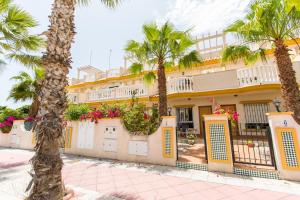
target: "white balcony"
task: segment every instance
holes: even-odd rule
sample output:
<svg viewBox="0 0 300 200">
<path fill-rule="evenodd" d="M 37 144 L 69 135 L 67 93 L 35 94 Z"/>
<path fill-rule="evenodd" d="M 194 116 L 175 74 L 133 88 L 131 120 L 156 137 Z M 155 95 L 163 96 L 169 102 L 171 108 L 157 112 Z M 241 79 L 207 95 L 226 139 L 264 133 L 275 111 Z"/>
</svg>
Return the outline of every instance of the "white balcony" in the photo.
<svg viewBox="0 0 300 200">
<path fill-rule="evenodd" d="M 258 67 L 254 67 L 248 68 L 227 70 L 204 74 L 189 76 L 172 77 L 167 79 L 167 93 L 171 94 L 212 91 L 241 88 L 255 85 L 274 84 L 280 84 L 276 66 L 260 66 Z M 68 94 L 70 101 L 75 103 L 86 102 L 90 102 L 110 100 L 129 99 L 135 94 L 136 97 L 144 97 L 158 95 L 157 81 L 154 85 L 148 86 L 142 84 L 127 86 L 94 90 L 83 94 Z M 297 72 L 297 77 L 299 77 L 299 72 Z"/>
<path fill-rule="evenodd" d="M 241 87 L 256 85 L 269 84 L 279 83 L 279 79 L 277 70 L 276 66 L 262 66 L 258 67 L 254 67 L 241 69 L 237 70 L 237 76 L 240 88 Z"/>
<path fill-rule="evenodd" d="M 194 91 L 193 78 L 192 76 L 181 76 L 183 77 L 178 77 L 170 79 L 167 84 L 168 84 L 167 89 L 168 87 L 168 93 L 170 94 L 174 93 L 178 93 L 193 92 Z"/>
<path fill-rule="evenodd" d="M 102 89 L 94 91 L 87 93 L 87 100 L 88 102 L 106 100 L 121 99 L 125 99 L 130 98 L 135 94 L 136 97 L 148 96 L 148 92 L 145 86 L 143 85 L 139 85 L 135 86 L 123 86 L 114 88 Z"/>
<path fill-rule="evenodd" d="M 67 95 L 68 101 L 72 102 L 73 103 L 79 103 L 79 94 L 77 93 L 68 93 Z"/>
</svg>

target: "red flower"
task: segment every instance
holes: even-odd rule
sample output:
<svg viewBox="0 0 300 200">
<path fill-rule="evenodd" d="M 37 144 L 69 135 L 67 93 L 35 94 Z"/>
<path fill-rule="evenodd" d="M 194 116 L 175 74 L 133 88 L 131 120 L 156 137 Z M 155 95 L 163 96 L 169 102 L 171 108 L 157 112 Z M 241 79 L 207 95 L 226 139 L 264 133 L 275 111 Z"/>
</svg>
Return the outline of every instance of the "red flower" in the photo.
<svg viewBox="0 0 300 200">
<path fill-rule="evenodd" d="M 149 115 L 146 113 L 144 113 L 144 119 L 147 120 L 149 119 Z"/>
</svg>

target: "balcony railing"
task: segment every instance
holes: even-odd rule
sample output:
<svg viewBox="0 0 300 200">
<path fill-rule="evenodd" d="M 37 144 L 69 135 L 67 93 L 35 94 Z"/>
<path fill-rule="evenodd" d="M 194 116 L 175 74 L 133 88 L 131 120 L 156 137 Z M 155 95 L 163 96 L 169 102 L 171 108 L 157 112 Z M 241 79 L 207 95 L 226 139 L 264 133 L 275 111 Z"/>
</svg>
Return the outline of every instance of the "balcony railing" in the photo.
<svg viewBox="0 0 300 200">
<path fill-rule="evenodd" d="M 139 85 L 137 86 L 126 86 L 118 87 L 114 88 L 102 89 L 95 91 L 89 92 L 87 95 L 87 101 L 91 102 L 92 101 L 106 100 L 119 99 L 128 98 L 132 97 L 135 93 L 135 96 L 139 97 L 143 96 L 147 96 L 148 94 L 146 87 L 143 85 Z"/>
<path fill-rule="evenodd" d="M 275 66 L 262 66 L 258 67 L 254 67 L 241 69 L 237 70 L 237 76 L 239 84 L 240 87 L 265 84 L 279 83 L 279 79 L 277 69 Z"/>
<path fill-rule="evenodd" d="M 175 77 L 168 79 L 167 84 L 167 93 L 170 94 L 181 93 L 196 92 L 213 91 L 231 89 L 244 87 L 256 85 L 271 84 L 279 84 L 279 79 L 276 66 L 261 66 L 259 67 L 255 67 L 240 69 L 226 70 L 213 73 L 201 74 L 190 76 L 185 76 Z M 147 87 L 143 84 L 128 86 L 122 86 L 113 88 L 101 89 L 89 92 L 83 95 L 80 99 L 89 102 L 105 100 L 123 99 L 127 99 L 131 98 L 134 94 L 138 97 L 158 95 L 157 83 L 156 83 L 150 87 Z M 79 103 L 79 95 L 69 94 L 69 99 L 75 103 Z M 299 75 L 297 72 L 297 78 Z"/>
<path fill-rule="evenodd" d="M 194 91 L 193 81 L 193 77 L 191 76 L 182 76 L 184 77 L 179 77 L 173 78 L 169 81 L 168 82 L 168 92 L 169 94 L 173 93 L 177 93 L 192 92 Z"/>
<path fill-rule="evenodd" d="M 75 93 L 68 93 L 67 98 L 69 99 L 67 100 L 73 103 L 79 103 L 79 94 Z"/>
</svg>

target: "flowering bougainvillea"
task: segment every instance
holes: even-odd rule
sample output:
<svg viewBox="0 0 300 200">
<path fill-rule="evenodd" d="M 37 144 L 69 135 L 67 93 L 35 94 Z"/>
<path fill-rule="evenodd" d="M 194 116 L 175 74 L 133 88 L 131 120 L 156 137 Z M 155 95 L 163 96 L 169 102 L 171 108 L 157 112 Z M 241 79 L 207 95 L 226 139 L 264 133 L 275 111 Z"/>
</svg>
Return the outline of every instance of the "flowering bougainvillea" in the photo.
<svg viewBox="0 0 300 200">
<path fill-rule="evenodd" d="M 229 120 L 231 121 L 231 125 L 234 127 L 235 127 L 238 121 L 239 116 L 238 112 L 234 111 L 228 110 L 225 111 L 220 105 L 218 105 L 215 107 L 214 114 L 225 114 L 227 115 Z"/>
<path fill-rule="evenodd" d="M 11 116 L 7 117 L 4 121 L 0 123 L 0 128 L 3 133 L 9 133 L 12 128 L 14 120 L 15 120 L 15 117 Z"/>
<path fill-rule="evenodd" d="M 90 120 L 93 122 L 98 123 L 98 120 L 104 118 L 117 118 L 122 116 L 122 110 L 121 106 L 116 105 L 110 106 L 106 104 L 104 104 L 100 106 L 98 110 L 95 110 L 86 114 L 81 115 L 80 120 Z"/>
</svg>

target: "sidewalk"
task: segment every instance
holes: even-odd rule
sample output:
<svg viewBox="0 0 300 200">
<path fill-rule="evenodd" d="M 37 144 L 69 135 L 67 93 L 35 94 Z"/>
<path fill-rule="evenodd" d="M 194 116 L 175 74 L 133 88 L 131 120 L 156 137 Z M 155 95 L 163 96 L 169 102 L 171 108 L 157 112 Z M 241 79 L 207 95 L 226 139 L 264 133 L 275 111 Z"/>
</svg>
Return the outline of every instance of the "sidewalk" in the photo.
<svg viewBox="0 0 300 200">
<path fill-rule="evenodd" d="M 300 200 L 300 183 L 287 181 L 245 177 L 229 174 L 208 172 L 192 170 L 187 170 L 169 167 L 130 163 L 123 163 L 115 161 L 103 160 L 75 156 L 63 155 L 65 165 L 63 169 L 63 176 L 66 184 L 74 188 L 78 195 L 77 199 L 117 199 L 140 200 L 154 200 L 163 199 L 174 200 L 178 199 L 189 200 L 189 199 L 198 200 L 222 199 L 227 200 L 280 200 Z M 7 168 L 0 167 L 0 199 L 14 200 L 23 198 L 25 189 L 30 178 L 27 172 L 31 167 L 24 160 L 31 158 L 33 152 L 29 151 L 9 149 L 0 149 L 1 164 Z M 14 167 L 14 163 L 19 163 L 25 163 L 25 165 Z M 10 168 L 5 165 L 6 160 L 11 166 Z M 13 163 L 10 159 L 1 159 L 4 158 L 15 158 Z"/>
</svg>

